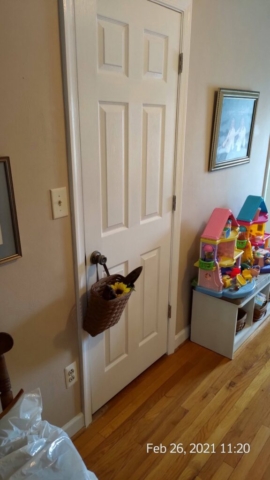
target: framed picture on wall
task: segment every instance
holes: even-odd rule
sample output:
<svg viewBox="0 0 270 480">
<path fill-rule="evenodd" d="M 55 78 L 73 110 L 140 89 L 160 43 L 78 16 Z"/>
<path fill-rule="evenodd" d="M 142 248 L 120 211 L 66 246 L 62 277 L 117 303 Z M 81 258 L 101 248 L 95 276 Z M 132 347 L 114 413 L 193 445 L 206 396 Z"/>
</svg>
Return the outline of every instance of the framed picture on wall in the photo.
<svg viewBox="0 0 270 480">
<path fill-rule="evenodd" d="M 256 112 L 259 96 L 259 92 L 252 91 L 234 90 L 220 88 L 218 92 L 216 105 L 215 109 L 213 131 L 210 155 L 209 171 L 217 170 L 249 162 Z"/>
<path fill-rule="evenodd" d="M 0 157 L 0 264 L 18 258 L 22 256 L 16 209 L 10 163 L 9 157 Z"/>
</svg>

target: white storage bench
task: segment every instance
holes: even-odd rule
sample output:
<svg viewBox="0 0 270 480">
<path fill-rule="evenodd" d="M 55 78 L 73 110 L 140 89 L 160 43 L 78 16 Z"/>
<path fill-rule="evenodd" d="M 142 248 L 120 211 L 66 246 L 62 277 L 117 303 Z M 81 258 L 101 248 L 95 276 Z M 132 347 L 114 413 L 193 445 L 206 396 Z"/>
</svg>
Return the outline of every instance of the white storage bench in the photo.
<svg viewBox="0 0 270 480">
<path fill-rule="evenodd" d="M 268 304 L 266 313 L 260 320 L 253 322 L 255 299 L 256 295 L 260 292 L 264 293 L 269 299 L 270 279 L 270 274 L 264 274 L 257 277 L 255 289 L 250 294 L 243 298 L 233 300 L 222 298 L 217 298 L 194 290 L 193 293 L 191 327 L 191 341 L 196 343 L 220 354 L 231 359 L 233 358 L 235 352 L 243 343 L 262 323 L 270 314 L 270 304 Z M 246 324 L 244 328 L 236 334 L 236 325 L 239 307 L 247 312 Z"/>
</svg>

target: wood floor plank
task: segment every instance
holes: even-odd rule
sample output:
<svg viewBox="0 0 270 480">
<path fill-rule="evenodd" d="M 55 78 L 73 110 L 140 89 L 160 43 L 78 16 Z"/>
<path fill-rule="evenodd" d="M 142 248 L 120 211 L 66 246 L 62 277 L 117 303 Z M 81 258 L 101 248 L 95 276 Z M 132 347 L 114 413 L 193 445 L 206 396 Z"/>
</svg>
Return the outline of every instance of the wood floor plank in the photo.
<svg viewBox="0 0 270 480">
<path fill-rule="evenodd" d="M 131 456 L 127 457 L 123 463 L 122 468 L 117 472 L 115 471 L 113 475 L 106 480 L 109 480 L 128 480 L 130 476 L 130 472 L 135 472 L 137 471 L 138 463 L 140 460 L 141 454 L 143 447 L 139 445 L 136 445 L 136 450 L 133 451 Z M 104 476 L 105 480 L 107 479 Z"/>
<path fill-rule="evenodd" d="M 251 444 L 251 448 L 249 453 L 243 455 L 240 461 L 237 466 L 234 470 L 229 480 L 238 480 L 241 478 L 246 479 L 249 472 L 263 448 L 265 444 L 270 437 L 270 429 L 262 425 L 258 431 L 254 439 Z M 259 477 L 255 476 L 256 480 Z"/>
<path fill-rule="evenodd" d="M 270 438 L 268 438 L 267 442 L 266 442 L 261 451 L 255 460 L 255 461 L 251 469 L 247 472 L 245 480 L 262 480 L 263 477 L 267 469 L 270 464 Z M 270 476 L 267 477 L 270 478 Z"/>
<path fill-rule="evenodd" d="M 106 437 L 110 435 L 127 419 L 149 398 L 159 389 L 170 379 L 172 379 L 172 383 L 175 384 L 174 375 L 182 375 L 189 371 L 193 366 L 193 364 L 185 360 L 181 365 L 174 364 L 171 369 L 169 369 L 162 373 L 155 381 L 141 392 L 136 398 L 133 397 L 132 401 L 115 417 L 101 430 L 102 435 Z"/>
<path fill-rule="evenodd" d="M 168 444 L 172 443 L 183 443 L 188 446 L 191 442 L 205 442 L 218 444 L 219 435 L 222 438 L 241 412 L 242 404 L 240 403 L 236 411 L 234 410 L 234 415 L 227 424 L 228 420 L 228 413 L 233 409 L 235 400 L 241 400 L 242 392 L 249 388 L 252 380 L 257 384 L 260 380 L 263 381 L 264 375 L 258 379 L 258 374 L 263 370 L 265 375 L 267 375 L 267 368 L 263 362 L 253 365 L 245 375 L 244 371 L 241 376 L 239 374 L 220 390 L 204 411 L 192 421 L 193 416 L 186 415 L 169 437 L 164 439 L 164 443 Z M 152 468 L 153 476 L 149 475 L 149 479 L 162 472 L 165 478 L 168 469 L 170 469 L 170 476 L 174 474 L 176 479 L 180 468 L 184 468 L 184 466 L 188 464 L 192 466 L 194 462 L 194 457 L 190 460 L 188 456 L 184 457 L 179 457 L 175 460 L 172 456 L 168 456 L 164 459 L 159 456 L 155 461 L 156 468 Z M 201 466 L 203 466 L 202 461 L 207 462 L 207 455 L 201 456 Z M 214 428 L 215 437 L 211 439 L 211 434 Z M 249 402 L 249 395 L 245 395 L 246 402 Z M 197 471 L 192 471 L 191 475 L 198 473 Z M 252 386 L 252 394 L 253 392 L 253 384 Z"/>
<path fill-rule="evenodd" d="M 269 480 L 270 476 L 270 466 L 269 464 L 266 470 L 265 469 L 263 476 L 262 475 L 261 480 Z"/>
<path fill-rule="evenodd" d="M 89 456 L 90 453 L 102 444 L 105 438 L 99 433 L 97 433 L 93 436 L 86 442 L 82 445 L 81 445 L 79 449 L 81 457 L 84 459 Z"/>
<path fill-rule="evenodd" d="M 245 390 L 229 411 L 225 418 L 220 423 L 207 439 L 207 443 L 218 445 L 237 419 L 250 400 L 257 392 L 269 374 L 270 364 L 270 360 L 269 360 Z M 188 465 L 181 475 L 181 479 L 186 480 L 195 476 L 202 468 L 211 454 L 206 454 L 202 455 L 196 454 L 194 458 L 190 461 Z M 154 478 L 152 473 L 148 479 Z"/>
<path fill-rule="evenodd" d="M 253 441 L 255 434 L 262 424 L 262 419 L 264 425 L 270 427 L 270 411 L 269 407 L 270 401 L 270 378 L 267 378 L 262 387 L 254 397 L 247 407 L 241 414 L 224 441 L 230 440 L 231 443 L 235 444 L 239 443 L 242 444 L 247 443 L 249 444 Z M 238 455 L 228 455 L 226 462 L 230 464 L 234 469 L 242 457 Z M 261 407 L 258 409 L 258 404 Z"/>
<path fill-rule="evenodd" d="M 186 399 L 184 403 L 182 403 L 183 408 L 190 409 L 198 402 L 198 397 L 204 392 L 208 390 L 210 386 L 222 376 L 226 373 L 230 375 L 230 371 L 235 367 L 232 362 L 226 358 L 222 358 L 218 365 L 212 371 L 209 375 L 204 378 L 197 387 L 198 388 L 194 388 L 191 395 Z"/>
<path fill-rule="evenodd" d="M 269 480 L 270 476 L 270 393 L 270 347 L 267 342 L 270 335 L 270 323 L 268 319 L 252 339 L 245 343 L 232 361 L 190 342 L 186 342 L 174 355 L 162 358 L 115 397 L 94 416 L 94 421 L 74 442 L 89 469 L 94 471 L 100 480 L 163 480 L 167 477 L 171 480 L 252 480 Z M 251 452 L 247 454 L 237 454 L 221 453 L 221 443 L 236 445 L 238 443 L 251 443 Z M 190 453 L 190 443 L 199 444 L 207 443 L 215 445 L 216 453 Z M 165 445 L 166 453 L 147 451 L 148 442 L 156 446 Z M 172 453 L 172 443 L 178 444 L 182 442 L 187 454 Z"/>
<path fill-rule="evenodd" d="M 257 431 L 264 421 L 268 427 L 270 425 L 270 410 L 269 412 L 270 394 L 266 398 L 263 391 L 268 384 L 269 386 L 270 378 L 268 378 L 259 391 L 241 414 L 238 419 L 222 440 L 225 445 L 231 444 L 233 446 L 239 444 L 251 443 Z M 212 479 L 212 475 L 223 461 L 227 463 L 234 468 L 235 468 L 243 455 L 239 453 L 232 454 L 228 453 L 223 455 L 217 454 L 210 457 L 200 473 L 203 479 L 204 480 L 208 480 Z"/>
<path fill-rule="evenodd" d="M 224 461 L 216 472 L 212 477 L 211 480 L 228 480 L 233 471 L 233 468 L 226 463 Z M 201 480 L 203 480 L 202 478 Z"/>
<path fill-rule="evenodd" d="M 86 459 L 86 463 L 94 461 L 94 465 L 98 464 L 99 459 L 103 457 L 106 452 L 121 438 L 125 436 L 127 442 L 131 441 L 133 436 L 138 442 L 137 435 L 143 433 L 143 436 L 147 435 L 151 437 L 151 433 L 155 426 L 153 424 L 150 431 L 146 428 L 147 426 L 144 417 L 150 408 L 150 403 L 145 403 L 141 406 L 139 401 L 137 410 L 131 415 L 127 421 L 110 435 L 107 442 L 103 442 L 102 448 L 97 452 L 93 451 L 90 457 Z M 153 395 L 151 399 L 151 403 L 154 407 L 159 399 L 164 397 L 164 396 L 180 378 L 185 382 L 182 388 L 181 395 L 188 394 L 192 386 L 188 380 L 191 371 L 201 375 L 204 373 L 206 375 L 210 364 L 214 369 L 215 361 L 219 363 L 219 358 L 210 351 L 201 362 L 194 365 L 190 365 L 187 363 L 177 371 L 174 376 L 167 380 Z M 170 406 L 169 410 L 164 412 L 166 423 L 166 428 L 162 427 L 161 436 L 165 434 L 164 433 L 169 427 L 169 431 L 177 424 L 187 411 L 181 408 L 179 399 L 175 399 L 175 405 Z M 156 440 L 159 433 L 158 427 L 155 433 Z M 162 424 L 162 419 L 159 419 L 159 423 Z M 169 421 L 172 416 L 172 423 Z M 170 398 L 174 399 L 174 397 L 168 397 Z"/>
<path fill-rule="evenodd" d="M 106 460 L 108 464 L 113 460 L 114 467 L 116 471 L 122 470 L 127 463 L 129 458 L 131 458 L 130 451 L 132 449 L 132 457 L 134 454 L 133 450 L 135 445 L 143 448 L 137 449 L 144 459 L 146 454 L 146 445 L 139 445 L 137 441 L 137 437 L 139 434 L 145 434 L 145 429 L 152 429 L 147 434 L 155 439 L 154 444 L 157 445 L 161 442 L 165 431 L 170 431 L 172 424 L 178 423 L 185 414 L 187 412 L 180 407 L 172 410 L 169 415 L 159 420 L 161 424 L 166 421 L 165 425 L 163 424 L 162 428 L 155 431 L 155 428 L 153 424 L 146 424 L 143 417 L 132 425 L 129 432 L 110 447 L 106 455 Z M 100 474 L 104 478 L 111 478 L 110 475 L 112 473 L 107 470 L 106 462 L 104 462 L 104 449 L 100 455 L 94 452 L 90 459 L 88 456 L 85 460 L 87 464 L 90 463 Z M 123 451 L 125 454 L 124 458 L 122 455 Z M 108 448 L 108 442 L 106 446 Z"/>
<path fill-rule="evenodd" d="M 217 443 L 208 439 L 212 432 L 219 427 L 223 419 L 225 419 L 237 400 L 241 397 L 243 389 L 247 388 L 254 377 L 257 378 L 257 369 L 250 378 L 250 371 L 249 376 L 244 374 L 241 376 L 237 373 L 236 377 L 229 381 L 222 388 L 215 396 L 211 402 L 197 415 L 190 411 L 170 434 L 169 437 L 164 439 L 167 443 L 182 443 L 188 447 L 192 442 L 196 443 L 200 442 Z M 166 476 L 166 472 L 170 467 L 170 475 L 176 475 L 180 467 L 182 468 L 190 462 L 189 456 L 183 457 L 179 457 L 175 460 L 172 456 L 165 459 L 158 458 L 156 461 L 156 471 L 163 471 L 164 476 Z M 205 460 L 206 455 L 202 456 Z M 153 479 L 155 474 L 154 470 Z M 193 455 L 192 462 L 194 457 Z"/>
<path fill-rule="evenodd" d="M 134 398 L 134 388 L 138 388 L 139 392 L 146 391 L 150 396 L 151 389 L 151 385 L 155 383 L 158 378 L 165 372 L 165 377 L 169 378 L 174 373 L 183 365 L 188 362 L 193 363 L 195 362 L 198 354 L 197 345 L 190 342 L 185 342 L 181 347 L 181 351 L 177 350 L 173 355 L 161 357 L 157 362 L 139 376 L 116 396 L 112 399 L 93 416 L 93 422 L 90 428 L 86 429 L 81 436 L 75 439 L 74 442 L 76 448 L 80 449 L 86 442 L 91 440 L 92 436 L 108 426 L 110 422 L 118 416 L 124 409 L 128 407 Z"/>
</svg>

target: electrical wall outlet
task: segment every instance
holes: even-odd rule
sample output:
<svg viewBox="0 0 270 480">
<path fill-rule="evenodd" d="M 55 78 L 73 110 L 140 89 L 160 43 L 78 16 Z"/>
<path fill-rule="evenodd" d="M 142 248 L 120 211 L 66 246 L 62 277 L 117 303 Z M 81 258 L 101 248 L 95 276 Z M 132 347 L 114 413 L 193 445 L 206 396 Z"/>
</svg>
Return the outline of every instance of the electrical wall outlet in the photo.
<svg viewBox="0 0 270 480">
<path fill-rule="evenodd" d="M 64 370 L 65 373 L 66 387 L 67 388 L 71 387 L 78 379 L 77 374 L 77 366 L 76 362 L 73 362 L 73 363 L 66 367 Z"/>
</svg>

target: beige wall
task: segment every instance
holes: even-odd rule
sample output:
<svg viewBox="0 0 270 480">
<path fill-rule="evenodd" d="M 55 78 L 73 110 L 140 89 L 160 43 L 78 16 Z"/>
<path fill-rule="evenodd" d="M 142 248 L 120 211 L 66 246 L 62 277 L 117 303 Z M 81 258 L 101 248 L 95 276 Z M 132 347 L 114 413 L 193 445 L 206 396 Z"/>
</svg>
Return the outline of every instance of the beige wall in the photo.
<svg viewBox="0 0 270 480">
<path fill-rule="evenodd" d="M 27 392 L 39 386 L 42 392 L 44 407 L 44 418 L 57 425 L 62 426 L 81 411 L 79 383 L 67 390 L 64 381 L 64 367 L 79 357 L 74 310 L 74 292 L 70 217 L 52 220 L 49 189 L 68 185 L 66 150 L 57 4 L 57 0 L 0 0 L 0 64 L 1 68 L 0 83 L 1 106 L 0 125 L 0 156 L 10 156 L 23 256 L 20 260 L 0 265 L 0 330 L 12 334 L 15 344 L 13 350 L 5 356 L 10 372 L 14 395 L 22 386 Z"/>
<path fill-rule="evenodd" d="M 270 124 L 270 64 L 268 60 L 268 51 L 270 43 L 270 4 L 268 0 L 194 0 L 192 26 L 187 122 L 182 222 L 180 252 L 181 258 L 179 269 L 179 297 L 177 327 L 177 333 L 186 326 L 190 318 L 190 281 L 197 273 L 192 264 L 198 259 L 200 235 L 214 207 L 228 207 L 237 215 L 248 194 L 261 195 L 267 154 Z M 208 166 L 214 99 L 214 93 L 219 87 L 255 90 L 259 91 L 260 95 L 250 163 L 216 172 L 208 172 Z"/>
</svg>

